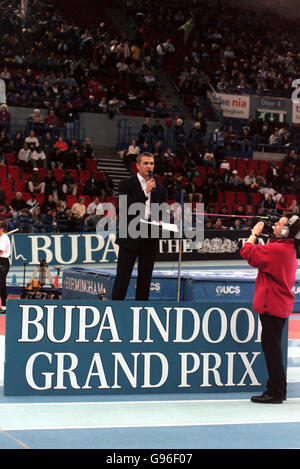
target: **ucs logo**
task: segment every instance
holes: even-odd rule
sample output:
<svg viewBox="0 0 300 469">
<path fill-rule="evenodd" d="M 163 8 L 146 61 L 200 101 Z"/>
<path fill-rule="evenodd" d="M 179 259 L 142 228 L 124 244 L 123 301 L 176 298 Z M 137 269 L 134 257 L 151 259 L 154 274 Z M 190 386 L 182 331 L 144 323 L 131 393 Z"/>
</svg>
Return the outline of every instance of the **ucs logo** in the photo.
<svg viewBox="0 0 300 469">
<path fill-rule="evenodd" d="M 236 286 L 231 285 L 227 285 L 221 286 L 220 285 L 216 287 L 216 291 L 217 295 L 226 294 L 240 294 L 240 286 L 236 285 Z"/>
</svg>

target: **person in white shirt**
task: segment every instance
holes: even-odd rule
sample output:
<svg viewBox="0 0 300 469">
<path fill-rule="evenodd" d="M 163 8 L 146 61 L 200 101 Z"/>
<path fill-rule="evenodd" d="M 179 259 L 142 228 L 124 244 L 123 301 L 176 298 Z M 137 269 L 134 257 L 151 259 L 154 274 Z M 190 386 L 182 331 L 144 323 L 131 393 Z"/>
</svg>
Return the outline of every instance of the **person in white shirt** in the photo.
<svg viewBox="0 0 300 469">
<path fill-rule="evenodd" d="M 23 147 L 23 148 L 20 149 L 17 155 L 17 160 L 19 164 L 25 171 L 30 168 L 29 162 L 30 160 L 31 151 L 29 148 L 27 143 L 25 141 Z"/>
<path fill-rule="evenodd" d="M 8 225 L 6 221 L 0 221 L 0 288 L 1 306 L 0 313 L 6 313 L 7 290 L 6 283 L 6 279 L 9 269 L 10 265 L 9 258 L 11 254 L 11 249 L 10 240 L 6 233 Z"/>
<path fill-rule="evenodd" d="M 30 161 L 32 164 L 33 168 L 44 167 L 42 168 L 47 168 L 47 161 L 46 156 L 44 152 L 40 146 L 39 146 L 31 153 L 30 157 Z"/>
</svg>

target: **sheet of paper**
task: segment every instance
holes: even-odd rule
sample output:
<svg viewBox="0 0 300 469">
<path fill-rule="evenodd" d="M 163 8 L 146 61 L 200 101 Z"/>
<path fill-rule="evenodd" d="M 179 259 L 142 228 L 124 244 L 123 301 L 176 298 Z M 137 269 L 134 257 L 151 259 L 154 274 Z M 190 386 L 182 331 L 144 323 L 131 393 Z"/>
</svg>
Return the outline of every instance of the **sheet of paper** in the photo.
<svg viewBox="0 0 300 469">
<path fill-rule="evenodd" d="M 141 218 L 141 222 L 148 224 L 158 226 L 156 225 L 160 225 L 162 228 L 162 229 L 175 232 L 178 232 L 178 228 L 177 225 L 163 222 L 161 223 L 160 223 L 156 221 L 149 221 L 142 219 Z"/>
</svg>

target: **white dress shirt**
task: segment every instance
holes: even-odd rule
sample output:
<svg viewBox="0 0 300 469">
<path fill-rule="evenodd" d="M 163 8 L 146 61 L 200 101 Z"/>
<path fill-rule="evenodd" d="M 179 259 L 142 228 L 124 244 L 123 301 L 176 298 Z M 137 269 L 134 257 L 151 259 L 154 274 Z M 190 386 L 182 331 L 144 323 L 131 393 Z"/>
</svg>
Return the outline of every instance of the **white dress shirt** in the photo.
<svg viewBox="0 0 300 469">
<path fill-rule="evenodd" d="M 146 187 L 147 181 L 138 173 L 137 172 L 137 176 L 140 182 L 142 188 L 147 199 L 145 203 L 146 208 L 145 209 L 145 214 L 144 218 L 146 219 L 150 218 L 150 210 L 151 196 L 151 192 L 147 193 L 145 189 Z"/>
<path fill-rule="evenodd" d="M 4 258 L 8 258 L 10 256 L 11 252 L 10 241 L 8 236 L 4 233 L 0 236 L 0 251 L 2 251 L 4 252 L 1 252 L 0 257 Z"/>
</svg>

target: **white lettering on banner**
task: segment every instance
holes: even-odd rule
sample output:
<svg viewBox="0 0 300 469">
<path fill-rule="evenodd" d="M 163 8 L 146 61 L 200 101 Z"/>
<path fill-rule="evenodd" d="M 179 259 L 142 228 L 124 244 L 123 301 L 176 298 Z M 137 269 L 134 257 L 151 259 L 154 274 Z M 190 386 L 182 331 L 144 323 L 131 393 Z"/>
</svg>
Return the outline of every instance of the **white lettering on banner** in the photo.
<svg viewBox="0 0 300 469">
<path fill-rule="evenodd" d="M 167 380 L 169 373 L 169 366 L 167 358 L 164 354 L 149 352 L 140 353 L 136 352 L 130 354 L 129 365 L 121 352 L 112 353 L 114 361 L 113 368 L 113 383 L 109 385 L 100 353 L 96 353 L 92 356 L 85 381 L 82 386 L 78 383 L 77 370 L 79 363 L 78 357 L 73 353 L 57 352 L 53 354 L 46 352 L 38 352 L 30 356 L 26 364 L 25 374 L 28 385 L 35 390 L 48 390 L 52 388 L 56 390 L 65 390 L 70 385 L 72 389 L 92 389 L 91 380 L 95 379 L 99 381 L 98 389 L 120 389 L 122 385 L 121 371 L 133 389 L 138 387 L 138 379 L 139 363 L 143 367 L 143 381 L 140 388 L 157 388 L 163 386 Z M 182 352 L 178 354 L 181 363 L 180 370 L 180 383 L 177 388 L 187 388 L 192 386 L 188 382 L 188 377 L 197 372 L 201 372 L 201 377 L 197 376 L 200 387 L 209 387 L 216 385 L 220 387 L 227 386 L 245 386 L 245 380 L 248 375 L 252 386 L 260 385 L 253 369 L 254 362 L 261 352 L 253 352 L 251 360 L 248 359 L 248 352 L 226 352 L 227 361 L 224 365 L 226 358 L 222 359 L 220 354 L 211 352 L 207 353 Z M 240 382 L 234 382 L 234 364 L 237 360 L 246 368 Z M 160 361 L 160 375 L 156 383 L 151 383 L 152 367 L 157 371 L 157 361 L 153 362 L 153 357 Z M 220 371 L 221 366 L 227 366 L 227 382 L 222 382 Z M 37 369 L 45 369 L 49 371 L 39 371 L 41 376 L 37 376 Z M 192 359 L 192 366 L 188 366 L 188 359 Z M 176 359 L 175 355 L 172 359 Z"/>
<path fill-rule="evenodd" d="M 153 332 L 158 332 L 163 342 L 189 343 L 199 339 L 200 332 L 208 343 L 219 343 L 224 340 L 229 330 L 232 339 L 238 343 L 247 343 L 252 339 L 255 329 L 255 321 L 252 311 L 246 308 L 237 308 L 229 319 L 223 309 L 216 307 L 212 307 L 205 311 L 202 320 L 202 329 L 199 314 L 196 309 L 187 307 L 164 307 L 163 311 L 165 316 L 164 323 L 154 307 L 130 307 L 132 313 L 132 334 L 131 343 L 151 343 L 155 340 L 152 337 Z M 79 335 L 74 341 L 79 343 L 90 342 L 104 342 L 103 331 L 108 330 L 110 337 L 109 342 L 122 342 L 119 336 L 117 325 L 115 321 L 113 310 L 111 306 L 105 306 L 103 313 L 95 306 L 62 305 L 62 310 L 56 305 L 44 305 L 44 308 L 38 305 L 20 305 L 22 312 L 22 321 L 21 336 L 17 342 L 38 342 L 46 335 L 52 343 L 66 343 L 71 337 L 72 318 L 76 320 L 79 326 L 75 328 Z M 237 334 L 237 319 L 242 311 L 246 312 L 248 323 L 248 333 L 244 339 L 239 338 Z M 62 338 L 55 337 L 55 314 L 60 316 L 64 315 L 64 331 L 60 331 L 62 334 Z M 191 318 L 193 322 L 189 337 L 183 337 L 184 330 L 183 323 Z M 140 328 L 140 317 L 142 313 L 146 318 L 146 335 L 142 339 Z M 170 338 L 170 313 L 175 317 L 175 335 Z M 210 327 L 211 315 L 215 315 L 214 330 L 215 338 L 211 338 Z M 220 318 L 220 327 L 216 331 L 216 323 Z M 90 328 L 90 338 L 86 333 Z M 46 324 L 42 323 L 45 316 Z M 92 317 L 89 323 L 87 317 Z M 258 335 L 257 341 L 261 340 Z"/>
<path fill-rule="evenodd" d="M 71 328 L 73 315 L 76 314 L 78 325 L 78 337 L 74 342 L 91 342 L 86 336 L 86 329 L 98 328 L 96 337 L 94 337 L 93 342 L 103 342 L 101 335 L 104 330 L 110 331 L 111 335 L 109 342 L 122 342 L 119 338 L 117 329 L 112 309 L 109 305 L 106 307 L 101 319 L 99 308 L 89 306 L 80 306 L 62 305 L 63 311 L 59 310 L 57 305 L 44 305 L 45 311 L 41 306 L 35 305 L 20 305 L 22 312 L 22 325 L 21 336 L 18 342 L 38 342 L 44 337 L 45 333 L 50 341 L 54 343 L 65 343 L 70 339 L 72 331 Z M 54 334 L 55 324 L 55 313 L 65 317 L 65 331 L 62 339 L 57 339 Z M 93 317 L 90 323 L 87 322 L 87 310 L 92 312 Z M 42 322 L 44 317 L 44 312 L 47 319 L 46 324 L 46 331 Z M 36 316 L 30 320 L 30 312 Z M 108 325 L 104 325 L 107 319 Z M 31 330 L 31 337 L 29 333 Z"/>
<path fill-rule="evenodd" d="M 114 260 L 116 262 L 119 248 L 115 243 L 116 237 L 114 233 L 108 233 L 105 237 L 100 234 L 91 234 L 50 235 L 27 235 L 31 242 L 31 261 L 28 256 L 29 264 L 38 264 L 41 258 L 45 259 L 47 263 L 55 262 L 59 264 L 69 265 L 77 263 L 80 255 L 82 264 L 88 263 L 105 262 L 109 262 L 108 256 L 109 252 L 114 254 Z M 68 245 L 68 241 L 70 242 L 69 249 L 69 259 L 63 257 L 62 252 L 65 252 Z M 79 252 L 79 244 L 81 238 L 84 244 L 83 253 Z M 93 239 L 97 242 L 96 246 L 92 247 Z M 14 247 L 15 258 L 16 260 L 21 256 L 17 256 Z M 98 253 L 98 257 L 94 256 Z"/>
<path fill-rule="evenodd" d="M 222 383 L 219 371 L 218 370 L 224 363 L 222 362 L 221 355 L 217 353 L 203 353 L 199 354 L 192 352 L 179 353 L 181 360 L 181 380 L 178 387 L 183 388 L 192 387 L 188 382 L 188 376 L 197 372 L 200 368 L 201 362 L 200 357 L 202 357 L 203 364 L 202 365 L 202 377 L 200 387 L 209 387 L 213 386 L 209 379 L 211 372 L 214 378 L 213 382 L 218 386 L 245 386 L 245 379 L 248 374 L 251 381 L 251 385 L 258 385 L 260 384 L 257 379 L 252 367 L 256 359 L 260 354 L 260 352 L 252 352 L 252 359 L 249 363 L 248 357 L 247 359 L 248 352 L 226 352 L 227 358 L 227 383 Z M 240 381 L 238 383 L 234 383 L 234 363 L 235 359 L 241 360 L 246 370 Z M 212 358 L 214 361 L 213 365 L 209 365 Z M 188 361 L 193 362 L 188 368 Z"/>
</svg>

